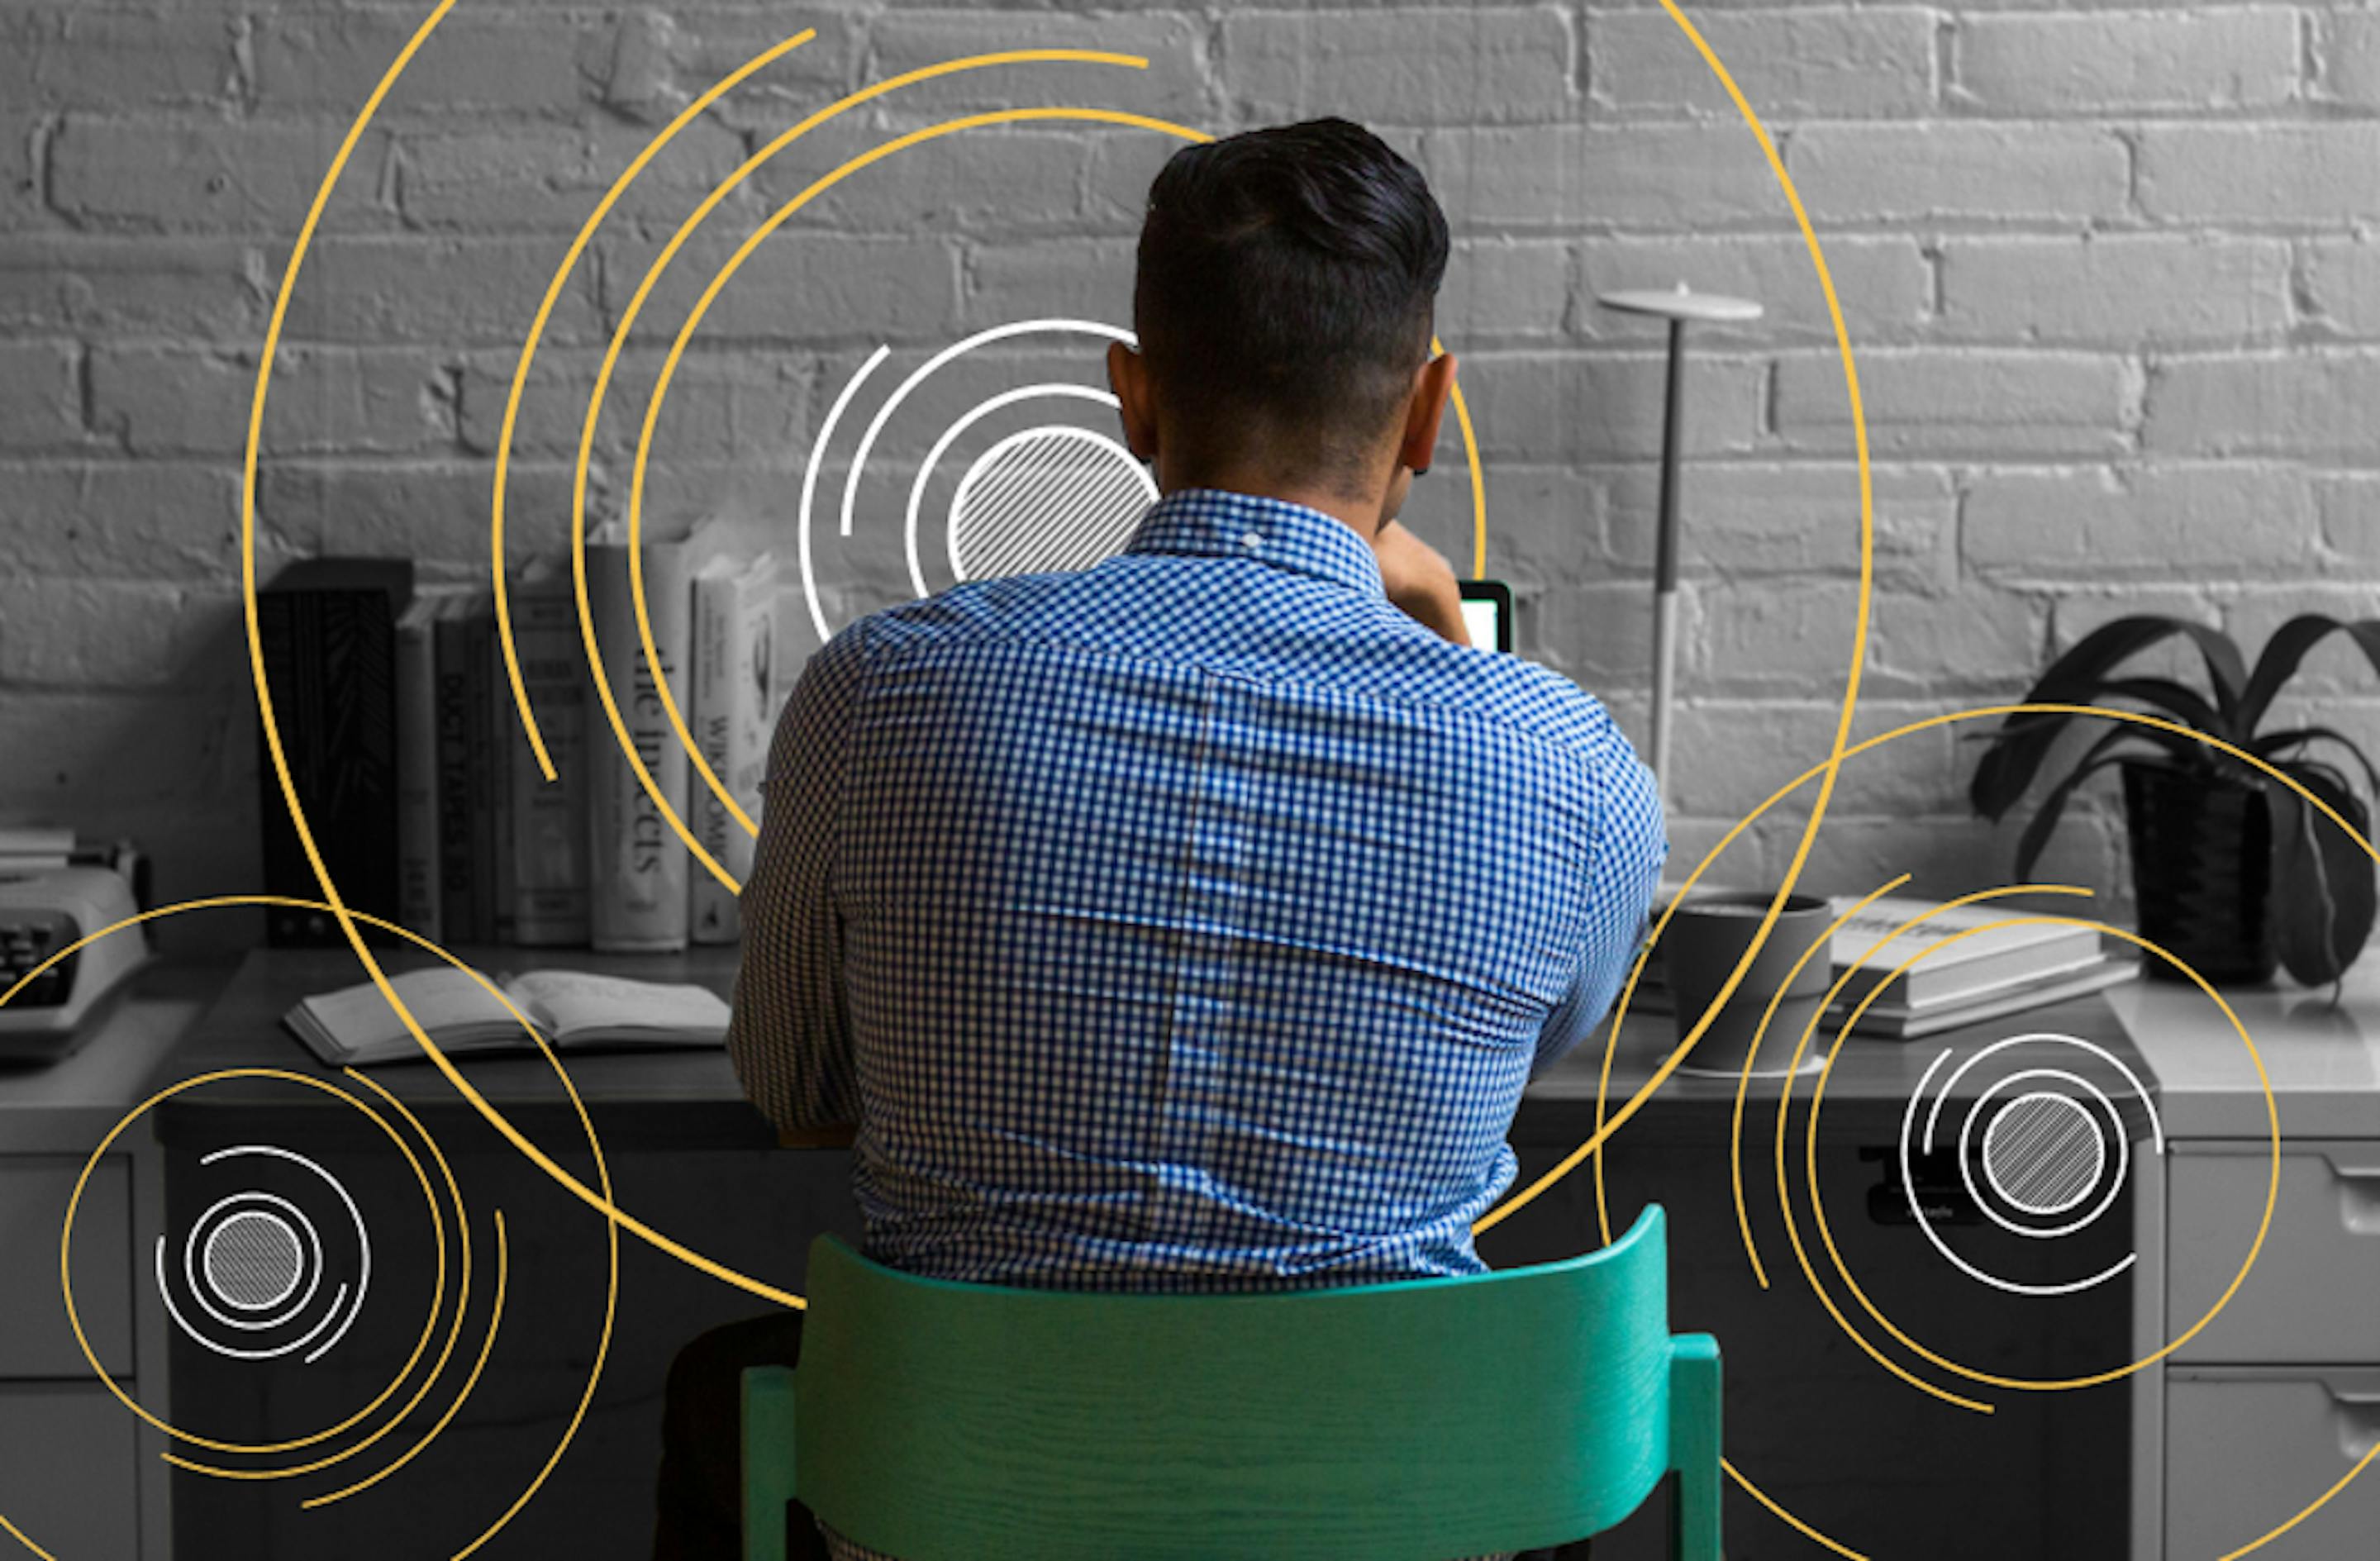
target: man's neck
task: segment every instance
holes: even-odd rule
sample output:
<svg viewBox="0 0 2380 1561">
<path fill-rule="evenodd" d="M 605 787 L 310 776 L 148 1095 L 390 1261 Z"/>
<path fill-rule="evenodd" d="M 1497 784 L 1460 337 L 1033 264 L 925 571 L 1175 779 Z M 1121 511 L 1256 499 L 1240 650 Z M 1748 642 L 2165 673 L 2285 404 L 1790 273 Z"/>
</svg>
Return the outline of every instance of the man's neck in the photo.
<svg viewBox="0 0 2380 1561">
<path fill-rule="evenodd" d="M 1167 494 L 1188 489 L 1208 489 L 1230 491 L 1295 504 L 1332 516 L 1349 526 L 1368 546 L 1381 531 L 1385 493 L 1353 498 L 1333 489 L 1300 483 L 1287 483 L 1255 473 L 1224 471 L 1181 476 L 1171 481 L 1160 480 L 1161 491 Z"/>
</svg>

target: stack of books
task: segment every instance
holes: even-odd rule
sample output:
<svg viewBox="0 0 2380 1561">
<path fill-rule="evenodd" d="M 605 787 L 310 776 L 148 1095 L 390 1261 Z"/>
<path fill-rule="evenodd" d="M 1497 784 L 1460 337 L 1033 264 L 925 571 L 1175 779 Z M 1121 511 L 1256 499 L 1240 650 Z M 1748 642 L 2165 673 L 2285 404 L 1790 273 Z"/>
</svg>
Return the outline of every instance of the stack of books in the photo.
<svg viewBox="0 0 2380 1561">
<path fill-rule="evenodd" d="M 557 779 L 541 774 L 516 705 L 489 591 L 412 591 L 410 579 L 371 561 L 309 561 L 263 592 L 263 617 L 305 630 L 266 640 L 276 716 L 310 819 L 348 903 L 446 947 L 492 944 L 652 952 L 738 938 L 735 894 L 690 855 L 624 753 L 591 681 L 568 567 L 543 559 L 506 585 L 519 679 Z M 783 592 L 771 560 L 722 553 L 694 568 L 698 543 L 659 543 L 642 548 L 642 581 L 659 669 L 686 728 L 747 817 L 757 820 L 769 743 L 783 696 L 774 629 Z M 725 804 L 695 778 L 639 641 L 625 546 L 597 542 L 588 548 L 589 605 L 613 702 L 662 800 L 737 882 L 749 872 L 753 841 Z M 268 890 L 304 900 L 321 897 L 268 762 L 263 771 Z M 276 944 L 343 943 L 334 921 L 318 912 L 274 913 L 267 930 Z M 337 637 L 310 629 L 317 618 L 334 622 Z"/>
<path fill-rule="evenodd" d="M 1853 1034 L 1906 1041 L 2067 1000 L 2131 979 L 2140 971 L 2136 961 L 2110 957 L 2095 929 L 2053 922 L 2041 922 L 1973 932 L 1921 957 L 1860 1013 Z M 1821 1022 L 1822 1034 L 1840 1024 L 1874 989 L 1876 982 L 1933 944 L 1962 932 L 2028 914 L 2022 909 L 1986 903 L 1933 913 L 1930 902 L 1887 895 L 1837 927 L 1828 950 L 1834 978 L 1854 972 Z M 1668 1013 L 1671 1008 L 1658 945 L 1631 1008 L 1641 1011 Z M 1841 916 L 1857 902 L 1857 896 L 1831 900 L 1831 916 Z M 1922 914 L 1926 920 L 1903 931 L 1904 924 Z"/>
</svg>

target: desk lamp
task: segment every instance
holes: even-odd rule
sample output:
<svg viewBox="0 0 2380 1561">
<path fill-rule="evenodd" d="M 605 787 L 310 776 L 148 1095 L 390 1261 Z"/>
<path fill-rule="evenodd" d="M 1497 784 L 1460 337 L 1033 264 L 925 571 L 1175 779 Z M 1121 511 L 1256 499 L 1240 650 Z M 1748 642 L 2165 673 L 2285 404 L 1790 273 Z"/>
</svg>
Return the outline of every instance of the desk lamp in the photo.
<svg viewBox="0 0 2380 1561">
<path fill-rule="evenodd" d="M 1621 291 L 1598 295 L 1597 303 L 1614 310 L 1659 318 L 1669 321 L 1666 396 L 1658 495 L 1654 611 L 1654 648 L 1650 726 L 1650 764 L 1664 809 L 1670 803 L 1668 781 L 1676 624 L 1679 464 L 1683 437 L 1683 360 L 1686 325 L 1690 321 L 1737 323 L 1759 319 L 1764 311 L 1758 302 L 1690 291 L 1682 281 L 1672 290 Z"/>
</svg>

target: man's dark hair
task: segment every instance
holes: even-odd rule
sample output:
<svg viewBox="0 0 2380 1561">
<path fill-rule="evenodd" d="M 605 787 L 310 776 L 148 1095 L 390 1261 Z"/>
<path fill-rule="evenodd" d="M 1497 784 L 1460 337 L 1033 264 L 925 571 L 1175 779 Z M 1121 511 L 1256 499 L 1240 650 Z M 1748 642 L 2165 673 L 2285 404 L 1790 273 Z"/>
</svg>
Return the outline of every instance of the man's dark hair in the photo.
<svg viewBox="0 0 2380 1561">
<path fill-rule="evenodd" d="M 1254 437 L 1303 448 L 1298 466 L 1335 478 L 1349 475 L 1383 437 L 1430 349 L 1434 297 L 1446 268 L 1450 243 L 1445 217 L 1416 168 L 1371 132 L 1342 118 L 1325 118 L 1245 132 L 1178 151 L 1152 182 L 1137 254 L 1135 326 L 1150 371 L 1188 435 L 1195 459 L 1212 458 Z"/>
</svg>

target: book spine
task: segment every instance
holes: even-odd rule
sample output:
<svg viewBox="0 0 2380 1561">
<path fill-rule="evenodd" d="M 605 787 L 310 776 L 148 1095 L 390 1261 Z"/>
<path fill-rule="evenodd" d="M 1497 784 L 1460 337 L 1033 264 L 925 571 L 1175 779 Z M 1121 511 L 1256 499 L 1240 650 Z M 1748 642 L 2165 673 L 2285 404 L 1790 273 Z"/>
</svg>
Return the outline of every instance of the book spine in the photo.
<svg viewBox="0 0 2380 1561">
<path fill-rule="evenodd" d="M 516 943 L 516 925 L 513 787 L 519 732 L 511 685 L 494 622 L 492 599 L 485 635 L 480 641 L 481 678 L 484 694 L 483 718 L 489 722 L 485 793 L 489 820 L 489 898 L 490 938 L 500 945 Z"/>
<path fill-rule="evenodd" d="M 492 605 L 482 603 L 472 610 L 466 631 L 466 740 L 468 751 L 468 834 L 470 855 L 471 941 L 486 943 L 497 940 L 495 833 L 498 794 L 493 789 L 495 775 L 492 690 Z"/>
<path fill-rule="evenodd" d="M 395 661 L 401 925 L 433 942 L 442 942 L 438 804 L 439 761 L 434 624 L 424 617 L 409 616 L 397 628 Z"/>
<path fill-rule="evenodd" d="M 398 606 L 384 590 L 328 588 L 264 590 L 258 605 L 260 647 L 284 757 L 324 866 L 349 909 L 393 921 L 402 916 L 398 844 L 394 623 Z M 263 883 L 266 893 L 312 902 L 323 899 L 322 888 L 290 817 L 264 733 L 260 726 Z M 346 942 L 336 920 L 326 912 L 274 904 L 267 907 L 267 941 L 277 945 L 324 946 Z"/>
<path fill-rule="evenodd" d="M 687 855 L 685 845 L 610 733 L 589 721 L 589 805 L 590 923 L 594 948 L 618 951 L 664 951 L 685 949 L 688 937 Z M 686 812 L 686 756 L 661 704 L 655 676 L 669 677 L 673 695 L 684 703 L 692 693 L 684 679 L 691 647 L 691 596 L 683 547 L 665 544 L 644 549 L 644 585 L 660 668 L 647 662 L 635 620 L 625 546 L 589 547 L 588 563 L 590 603 L 602 653 L 602 670 L 632 745 L 670 811 L 682 820 Z"/>
<path fill-rule="evenodd" d="M 459 616 L 441 617 L 434 630 L 437 680 L 436 699 L 438 765 L 439 895 L 444 939 L 455 943 L 476 941 L 472 884 L 469 663 L 469 622 Z"/>
<path fill-rule="evenodd" d="M 694 582 L 694 727 L 700 755 L 721 784 L 732 787 L 732 735 L 736 720 L 735 668 L 738 664 L 741 609 L 739 582 L 726 575 L 707 575 Z M 689 865 L 691 941 L 700 946 L 735 942 L 739 932 L 735 896 L 707 866 L 698 861 Z M 698 776 L 690 779 L 695 832 L 704 849 L 740 882 L 745 873 L 732 862 L 734 839 L 742 833 L 721 793 Z"/>
<path fill-rule="evenodd" d="M 589 940 L 585 706 L 587 695 L 574 598 L 563 590 L 538 590 L 513 599 L 516 643 L 524 686 L 557 777 L 549 783 L 527 750 L 515 752 L 512 798 L 515 872 L 515 941 L 528 947 L 585 946 Z"/>
</svg>

